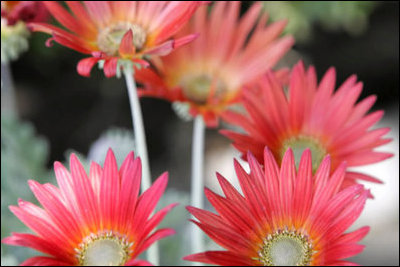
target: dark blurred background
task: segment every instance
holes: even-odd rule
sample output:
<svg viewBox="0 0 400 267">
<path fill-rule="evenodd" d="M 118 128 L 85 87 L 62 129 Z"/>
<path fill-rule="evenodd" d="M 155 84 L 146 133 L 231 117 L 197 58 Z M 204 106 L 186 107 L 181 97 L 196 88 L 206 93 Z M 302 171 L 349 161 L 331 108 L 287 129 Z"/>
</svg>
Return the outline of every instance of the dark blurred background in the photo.
<svg viewBox="0 0 400 267">
<path fill-rule="evenodd" d="M 132 125 L 128 98 L 124 80 L 115 78 L 108 79 L 95 67 L 90 78 L 80 77 L 76 71 L 76 65 L 83 55 L 56 44 L 48 49 L 44 43 L 48 37 L 43 34 L 34 34 L 30 41 L 30 49 L 16 61 L 10 64 L 14 80 L 17 108 L 21 120 L 32 122 L 37 135 L 45 137 L 49 145 L 49 154 L 46 166 L 50 168 L 55 160 L 66 161 L 65 153 L 69 148 L 86 155 L 94 141 L 111 126 L 131 129 Z M 312 22 L 312 34 L 307 33 L 308 37 L 297 42 L 293 50 L 283 61 L 282 65 L 294 65 L 301 57 L 307 65 L 313 64 L 316 68 L 319 80 L 329 67 L 335 66 L 337 73 L 337 87 L 350 75 L 357 74 L 359 80 L 364 82 L 364 89 L 360 99 L 375 93 L 378 99 L 372 110 L 384 109 L 386 113 L 384 122 L 393 123 L 394 152 L 398 160 L 399 68 L 399 2 L 373 2 L 373 7 L 368 11 L 367 24 L 364 31 L 356 34 L 343 28 L 329 29 L 324 24 Z M 145 98 L 141 100 L 153 178 L 167 170 L 170 174 L 170 187 L 186 191 L 190 189 L 190 156 L 192 123 L 179 120 L 172 109 L 170 103 L 161 100 Z M 213 164 L 206 160 L 206 175 L 212 176 L 215 171 L 232 167 L 232 152 L 229 142 L 214 129 L 207 130 L 206 148 L 208 159 L 219 158 L 221 150 L 227 152 L 228 166 Z M 393 202 L 397 200 L 391 211 L 391 218 L 395 215 L 393 230 L 397 238 L 391 243 L 386 262 L 380 261 L 376 264 L 398 265 L 398 192 L 395 190 Z M 398 165 L 390 165 L 391 171 L 397 171 L 393 177 L 398 188 Z M 358 260 L 362 264 L 374 264 L 373 251 L 370 258 Z M 250 4 L 244 4 L 242 12 L 246 10 Z M 302 30 L 295 32 L 297 36 L 302 34 Z M 308 3 L 308 8 L 314 4 Z"/>
</svg>

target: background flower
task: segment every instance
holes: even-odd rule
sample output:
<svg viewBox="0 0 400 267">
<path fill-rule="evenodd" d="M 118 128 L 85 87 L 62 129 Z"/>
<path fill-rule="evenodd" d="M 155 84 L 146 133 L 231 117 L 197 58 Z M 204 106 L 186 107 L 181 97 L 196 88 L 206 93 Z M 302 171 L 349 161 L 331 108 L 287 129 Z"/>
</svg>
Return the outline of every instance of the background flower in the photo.
<svg viewBox="0 0 400 267">
<path fill-rule="evenodd" d="M 267 25 L 267 15 L 261 15 L 262 7 L 260 3 L 256 3 L 239 19 L 241 2 L 235 2 L 217 1 L 208 15 L 207 6 L 200 7 L 191 20 L 177 35 L 179 39 L 193 32 L 199 33 L 199 37 L 192 43 L 160 59 L 156 58 L 153 62 L 157 70 L 153 70 L 149 68 L 138 71 L 135 76 L 138 81 L 144 85 L 143 90 L 139 92 L 144 96 L 150 96 L 162 98 L 172 102 L 181 102 L 189 105 L 189 113 L 193 116 L 202 115 L 207 125 L 211 127 L 217 126 L 219 114 L 225 110 L 231 105 L 239 102 L 239 98 L 243 85 L 256 79 L 267 70 L 272 69 L 294 43 L 294 39 L 290 36 L 280 37 L 287 21 L 281 21 Z"/>
<path fill-rule="evenodd" d="M 196 35 L 191 33 L 180 39 L 170 39 L 187 21 L 202 2 L 189 1 L 175 2 L 168 1 L 161 3 L 146 1 L 141 2 L 133 1 L 87 1 L 82 4 L 77 1 L 70 1 L 66 3 L 70 10 L 69 12 L 55 1 L 43 2 L 49 11 L 68 31 L 49 24 L 37 23 L 28 24 L 33 31 L 41 31 L 53 36 L 46 43 L 49 47 L 53 41 L 82 53 L 93 56 L 82 60 L 77 65 L 78 73 L 84 76 L 89 76 L 92 68 L 98 61 L 104 60 L 104 72 L 107 77 L 116 75 L 118 59 L 126 59 L 141 65 L 148 65 L 146 61 L 142 60 L 145 55 L 164 55 L 169 53 L 174 49 L 194 39 Z"/>
<path fill-rule="evenodd" d="M 48 17 L 48 13 L 43 4 L 39 1 L 1 1 L 1 60 L 2 64 L 18 58 L 20 54 L 28 49 L 28 42 L 29 32 L 26 26 L 26 23 L 33 22 L 42 22 L 46 21 Z"/>
<path fill-rule="evenodd" d="M 289 84 L 287 90 L 280 84 L 278 79 L 270 72 L 255 83 L 253 88 L 244 92 L 243 102 L 248 115 L 231 112 L 224 113 L 223 118 L 227 121 L 244 129 L 246 134 L 237 133 L 233 131 L 223 130 L 222 133 L 234 141 L 234 146 L 245 155 L 247 151 L 251 151 L 260 162 L 262 162 L 264 146 L 268 146 L 277 161 L 281 162 L 283 155 L 289 147 L 294 151 L 296 164 L 299 164 L 301 154 L 305 148 L 310 148 L 313 155 L 313 171 L 315 172 L 325 155 L 331 155 L 333 172 L 345 160 L 349 167 L 369 164 L 379 162 L 393 155 L 389 153 L 373 151 L 377 147 L 392 141 L 382 137 L 389 132 L 390 128 L 369 129 L 383 117 L 383 110 L 367 113 L 376 100 L 376 96 L 370 96 L 355 104 L 362 91 L 363 84 L 357 81 L 355 74 L 350 77 L 334 92 L 336 76 L 334 68 L 329 69 L 318 85 L 315 70 L 312 66 L 306 71 L 301 61 L 292 70 Z M 376 178 L 356 172 L 347 171 L 343 187 L 356 183 L 360 180 L 375 182 L 381 182 Z"/>
</svg>

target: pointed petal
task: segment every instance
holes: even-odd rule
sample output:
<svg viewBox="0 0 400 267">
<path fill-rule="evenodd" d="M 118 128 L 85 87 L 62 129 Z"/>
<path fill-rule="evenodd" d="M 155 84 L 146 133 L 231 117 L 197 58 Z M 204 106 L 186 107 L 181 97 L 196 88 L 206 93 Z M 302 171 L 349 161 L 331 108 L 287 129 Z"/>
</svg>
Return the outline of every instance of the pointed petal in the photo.
<svg viewBox="0 0 400 267">
<path fill-rule="evenodd" d="M 152 186 L 143 193 L 139 199 L 137 204 L 133 221 L 134 222 L 132 232 L 139 232 L 144 230 L 143 228 L 147 221 L 149 216 L 153 211 L 160 198 L 164 192 L 168 182 L 168 173 L 163 173 L 153 184 Z"/>
<path fill-rule="evenodd" d="M 133 33 L 131 29 L 124 34 L 119 47 L 119 54 L 124 58 L 129 58 L 134 56 L 136 50 L 134 45 L 133 44 Z"/>
<path fill-rule="evenodd" d="M 81 75 L 85 77 L 90 77 L 90 73 L 93 67 L 100 59 L 99 58 L 89 57 L 91 58 L 87 58 L 80 60 L 77 66 L 77 72 Z"/>
<path fill-rule="evenodd" d="M 118 63 L 119 58 L 115 57 L 113 57 L 109 59 L 106 59 L 104 64 L 104 68 L 103 68 L 105 76 L 108 78 L 114 77 L 115 76 L 117 71 Z"/>
<path fill-rule="evenodd" d="M 144 251 L 148 249 L 152 244 L 159 240 L 175 234 L 175 231 L 172 229 L 167 228 L 169 229 L 160 229 L 155 232 L 149 237 L 138 247 L 137 246 L 137 250 L 133 252 L 132 258 L 134 258 L 139 255 Z"/>
<path fill-rule="evenodd" d="M 194 33 L 180 38 L 175 40 L 174 47 L 174 49 L 178 48 L 192 42 L 193 41 L 199 37 L 199 35 L 198 33 Z"/>
<path fill-rule="evenodd" d="M 183 258 L 184 260 L 189 261 L 200 262 L 213 265 L 230 266 L 255 266 L 256 262 L 246 257 L 239 255 L 226 251 L 208 251 L 206 252 L 189 255 Z"/>
<path fill-rule="evenodd" d="M 112 229 L 112 222 L 115 217 L 116 219 L 118 214 L 117 210 L 116 203 L 119 203 L 120 187 L 120 179 L 117 165 L 116 160 L 114 154 L 111 149 L 109 149 L 105 160 L 103 174 L 101 178 L 100 185 L 100 200 L 101 224 L 104 229 Z"/>
<path fill-rule="evenodd" d="M 282 160 L 279 178 L 279 186 L 280 204 L 281 212 L 284 217 L 290 217 L 292 209 L 291 205 L 293 192 L 293 184 L 296 178 L 296 169 L 294 161 L 294 156 L 292 150 L 289 148 L 285 153 Z"/>
<path fill-rule="evenodd" d="M 36 256 L 38 257 L 33 257 L 26 260 L 22 263 L 21 262 L 20 266 L 69 266 L 74 264 L 75 263 L 68 262 L 64 262 L 53 258 L 41 256 Z"/>
<path fill-rule="evenodd" d="M 164 56 L 170 53 L 174 48 L 174 40 L 169 40 L 155 47 L 153 47 L 144 51 L 143 50 L 143 54 L 154 55 L 160 56 Z"/>
</svg>

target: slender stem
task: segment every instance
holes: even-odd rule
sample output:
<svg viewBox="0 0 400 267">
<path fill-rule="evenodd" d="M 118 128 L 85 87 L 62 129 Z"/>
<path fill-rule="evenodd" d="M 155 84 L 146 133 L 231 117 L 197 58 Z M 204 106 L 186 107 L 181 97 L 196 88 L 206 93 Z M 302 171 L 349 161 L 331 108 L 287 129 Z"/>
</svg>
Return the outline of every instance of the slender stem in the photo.
<svg viewBox="0 0 400 267">
<path fill-rule="evenodd" d="M 140 103 L 138 97 L 136 86 L 133 76 L 133 67 L 127 67 L 123 70 L 125 77 L 127 85 L 132 117 L 134 129 L 135 141 L 137 152 L 141 160 L 142 164 L 142 174 L 141 189 L 142 193 L 146 190 L 151 186 L 151 177 L 148 156 L 146 139 L 141 110 Z M 155 242 L 147 251 L 148 258 L 151 263 L 155 265 L 159 265 L 158 246 Z"/>
<path fill-rule="evenodd" d="M 204 163 L 204 145 L 205 125 L 202 116 L 198 115 L 194 120 L 193 132 L 192 147 L 192 156 L 191 189 L 191 202 L 192 206 L 203 209 L 203 196 L 204 180 L 203 175 Z M 193 224 L 192 227 L 192 237 L 191 239 L 192 253 L 195 253 L 204 251 L 204 244 L 201 231 L 197 226 Z M 199 265 L 198 263 L 193 265 Z"/>
<path fill-rule="evenodd" d="M 13 80 L 10 66 L 8 62 L 6 63 L 1 63 L 1 111 L 5 113 L 6 114 L 14 115 L 18 115 L 17 112 L 15 96 L 15 92 Z"/>
</svg>

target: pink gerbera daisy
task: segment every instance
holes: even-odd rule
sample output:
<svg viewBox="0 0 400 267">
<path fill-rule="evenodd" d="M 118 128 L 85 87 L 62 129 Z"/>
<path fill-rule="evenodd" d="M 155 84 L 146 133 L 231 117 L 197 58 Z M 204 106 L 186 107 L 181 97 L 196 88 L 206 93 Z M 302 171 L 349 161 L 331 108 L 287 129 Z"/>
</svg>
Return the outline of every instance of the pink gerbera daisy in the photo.
<svg viewBox="0 0 400 267">
<path fill-rule="evenodd" d="M 70 13 L 56 1 L 43 1 L 49 11 L 59 23 L 65 27 L 67 31 L 49 24 L 39 23 L 30 23 L 31 30 L 44 32 L 52 35 L 46 45 L 50 45 L 53 41 L 82 53 L 91 55 L 91 57 L 81 60 L 78 65 L 77 70 L 82 76 L 89 76 L 92 68 L 98 61 L 104 60 L 104 72 L 107 77 L 115 76 L 116 72 L 118 59 L 130 60 L 136 63 L 144 65 L 148 64 L 143 58 L 147 56 L 168 54 L 174 49 L 193 40 L 198 35 L 190 33 L 179 39 L 170 39 L 190 18 L 202 1 L 165 1 L 161 2 L 141 1 L 86 1 L 82 4 L 78 1 L 66 1 Z"/>
<path fill-rule="evenodd" d="M 262 162 L 264 146 L 268 146 L 279 163 L 288 147 L 292 148 L 297 165 L 302 151 L 306 148 L 310 148 L 313 156 L 313 171 L 316 170 L 325 155 L 330 154 L 332 162 L 332 172 L 336 169 L 342 161 L 346 161 L 348 166 L 357 166 L 369 164 L 381 161 L 393 155 L 392 154 L 374 151 L 374 148 L 392 141 L 383 137 L 391 129 L 383 128 L 372 130 L 369 129 L 383 117 L 383 110 L 376 111 L 367 115 L 366 114 L 376 100 L 376 96 L 370 96 L 356 104 L 356 102 L 362 91 L 363 84 L 357 81 L 355 74 L 350 77 L 334 93 L 335 81 L 335 68 L 329 69 L 318 86 L 315 69 L 311 67 L 306 71 L 301 61 L 293 68 L 288 89 L 281 86 L 274 74 L 270 72 L 254 83 L 253 90 L 247 90 L 243 98 L 243 102 L 248 114 L 247 116 L 232 112 L 226 112 L 222 117 L 227 121 L 244 129 L 246 134 L 237 133 L 233 131 L 223 130 L 222 133 L 233 140 L 234 146 L 244 154 L 250 150 L 260 162 Z M 356 172 L 347 171 L 343 187 L 356 183 L 358 179 L 373 182 L 380 182 L 377 178 Z"/>
<path fill-rule="evenodd" d="M 136 72 L 136 79 L 144 85 L 143 90 L 138 92 L 142 95 L 162 98 L 172 102 L 180 102 L 189 107 L 190 116 L 202 115 L 207 125 L 211 127 L 217 126 L 219 114 L 231 105 L 238 102 L 241 90 L 243 85 L 257 78 L 267 70 L 272 68 L 293 45 L 294 40 L 291 36 L 281 37 L 280 36 L 287 22 L 281 21 L 266 26 L 267 16 L 264 12 L 261 16 L 262 8 L 260 3 L 253 4 L 247 12 L 239 19 L 241 2 L 216 1 L 209 13 L 206 6 L 200 7 L 191 20 L 179 33 L 179 37 L 195 32 L 201 34 L 194 42 L 160 59 L 156 58 L 153 62 L 157 70 L 145 69 Z"/>
<path fill-rule="evenodd" d="M 210 238 L 227 250 L 225 251 L 208 251 L 188 256 L 183 259 L 218 265 L 281 266 L 355 265 L 354 263 L 342 260 L 360 253 L 365 246 L 357 244 L 368 232 L 370 227 L 366 226 L 350 233 L 344 233 L 361 214 L 369 191 L 363 189 L 363 185 L 355 185 L 339 191 L 345 175 L 345 163 L 341 164 L 330 177 L 330 159 L 328 155 L 324 158 L 314 176 L 312 174 L 312 164 L 311 153 L 308 148 L 303 154 L 297 172 L 292 151 L 290 149 L 285 153 L 280 169 L 271 152 L 266 148 L 264 154 L 264 170 L 251 153 L 247 154 L 251 171 L 248 175 L 236 160 L 235 169 L 243 194 L 239 193 L 226 179 L 217 174 L 218 179 L 225 196 L 219 196 L 206 188 L 205 195 L 216 210 L 217 214 L 191 207 L 187 209 L 200 221 L 194 221 Z"/>
<path fill-rule="evenodd" d="M 92 265 L 96 266 L 127 265 L 149 265 L 146 261 L 138 260 L 137 256 L 158 240 L 174 233 L 173 229 L 161 229 L 152 233 L 154 229 L 175 204 L 167 206 L 149 218 L 166 187 L 169 175 L 165 173 L 156 180 L 152 186 L 139 197 L 138 195 L 141 181 L 141 163 L 139 158 L 134 159 L 133 153 L 129 153 L 119 171 L 113 152 L 109 150 L 103 168 L 96 163 L 92 162 L 88 177 L 76 156 L 72 154 L 70 158 L 70 173 L 60 162 L 55 162 L 54 168 L 59 188 L 49 184 L 41 185 L 35 181 L 29 180 L 29 186 L 43 208 L 19 199 L 19 206 L 10 206 L 10 210 L 36 234 L 15 233 L 1 241 L 5 244 L 29 247 L 49 255 L 29 258 L 21 265 L 64 266 Z"/>
</svg>

